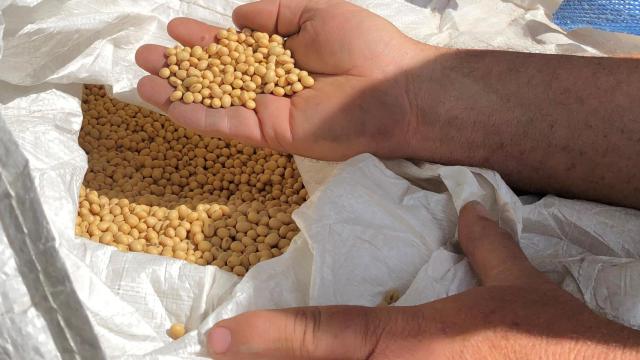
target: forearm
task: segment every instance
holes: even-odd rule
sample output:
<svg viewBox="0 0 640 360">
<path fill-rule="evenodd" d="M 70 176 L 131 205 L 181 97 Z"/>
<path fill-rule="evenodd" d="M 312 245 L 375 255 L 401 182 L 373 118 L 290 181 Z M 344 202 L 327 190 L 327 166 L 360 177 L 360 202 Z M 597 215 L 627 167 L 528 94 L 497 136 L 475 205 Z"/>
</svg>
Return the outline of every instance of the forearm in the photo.
<svg viewBox="0 0 640 360">
<path fill-rule="evenodd" d="M 522 352 L 523 358 L 528 354 L 534 354 L 538 352 L 543 352 L 545 356 L 540 358 L 554 359 L 597 360 L 626 360 L 637 359 L 640 355 L 640 333 L 634 330 L 608 320 L 601 319 L 596 322 L 583 322 L 578 328 L 574 328 L 574 333 L 567 332 L 567 338 L 548 338 L 537 344 L 533 341 L 528 341 L 530 346 L 524 346 L 525 350 Z M 560 323 L 554 326 L 562 326 Z M 599 325 L 598 329 L 593 325 Z"/>
<path fill-rule="evenodd" d="M 506 358 L 523 359 L 542 359 L 549 360 L 562 359 L 585 360 L 628 360 L 640 358 L 640 332 L 595 314 L 573 298 L 571 302 L 557 301 L 564 313 L 569 314 L 568 318 L 550 317 L 533 317 L 515 326 L 504 326 L 510 323 L 509 318 L 516 311 L 535 313 L 535 309 L 520 306 L 503 315 L 507 317 L 498 318 L 496 323 L 492 324 L 490 319 L 475 315 L 468 322 L 479 321 L 485 325 L 485 330 L 460 337 L 459 341 L 473 343 L 472 349 L 481 349 L 481 353 L 471 352 L 452 358 L 485 359 Z"/>
<path fill-rule="evenodd" d="M 441 54 L 426 60 L 415 80 L 413 90 L 419 123 L 413 143 L 414 157 L 443 163 L 485 167 L 497 170 L 511 186 L 527 191 L 550 193 L 640 208 L 640 60 L 600 58 L 474 50 L 443 50 Z"/>
<path fill-rule="evenodd" d="M 541 344 L 531 344 L 527 350 L 529 354 L 534 353 L 542 348 L 546 350 L 546 358 L 551 359 L 600 360 L 626 360 L 637 359 L 640 355 L 640 332 L 614 322 L 610 320 L 598 319 L 599 321 L 585 321 L 580 323 L 579 327 L 575 328 L 573 334 L 567 330 L 567 338 L 550 338 L 543 340 Z M 560 323 L 554 326 L 562 326 Z"/>
</svg>

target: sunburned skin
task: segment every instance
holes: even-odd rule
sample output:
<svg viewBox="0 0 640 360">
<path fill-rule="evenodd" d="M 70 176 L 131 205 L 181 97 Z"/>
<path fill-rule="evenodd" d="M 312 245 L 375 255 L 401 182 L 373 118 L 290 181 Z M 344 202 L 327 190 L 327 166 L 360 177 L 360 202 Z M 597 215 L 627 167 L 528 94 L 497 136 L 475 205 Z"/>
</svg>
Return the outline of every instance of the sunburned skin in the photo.
<svg viewBox="0 0 640 360">
<path fill-rule="evenodd" d="M 296 57 L 296 64 L 315 74 L 315 85 L 289 98 L 257 95 L 255 111 L 240 111 L 247 109 L 207 110 L 168 100 L 173 89 L 159 76 L 141 78 L 138 89 L 141 97 L 169 114 L 173 120 L 198 132 L 237 139 L 248 143 L 324 160 L 343 160 L 360 153 L 371 153 L 384 158 L 408 158 L 440 163 L 484 167 L 498 171 L 511 186 L 526 192 L 550 193 L 635 208 L 640 208 L 640 112 L 640 61 L 633 58 L 606 58 L 440 48 L 413 41 L 387 21 L 364 9 L 343 1 L 320 1 L 312 6 L 303 1 L 292 1 L 281 9 L 275 0 L 263 0 L 250 7 L 238 6 L 233 15 L 237 26 L 287 36 L 287 46 Z M 167 30 L 177 41 L 186 45 L 207 45 L 201 41 L 211 41 L 218 28 L 182 17 L 171 22 Z M 146 44 L 137 53 L 137 63 L 154 76 L 163 66 L 165 54 Z"/>
</svg>

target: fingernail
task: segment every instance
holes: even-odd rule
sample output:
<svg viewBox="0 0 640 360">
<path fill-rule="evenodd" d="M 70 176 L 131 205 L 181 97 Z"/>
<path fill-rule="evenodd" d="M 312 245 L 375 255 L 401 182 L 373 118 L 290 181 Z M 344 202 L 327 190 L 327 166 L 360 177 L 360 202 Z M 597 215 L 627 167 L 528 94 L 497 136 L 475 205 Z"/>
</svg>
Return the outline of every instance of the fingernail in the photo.
<svg viewBox="0 0 640 360">
<path fill-rule="evenodd" d="M 226 328 L 222 327 L 214 327 L 209 334 L 209 348 L 216 354 L 220 354 L 225 353 L 228 349 L 230 345 L 231 341 L 231 335 L 230 331 Z"/>
<path fill-rule="evenodd" d="M 487 218 L 491 219 L 491 216 L 489 212 L 479 201 L 473 200 L 468 203 L 468 205 L 472 207 L 476 212 L 478 216 Z"/>
</svg>

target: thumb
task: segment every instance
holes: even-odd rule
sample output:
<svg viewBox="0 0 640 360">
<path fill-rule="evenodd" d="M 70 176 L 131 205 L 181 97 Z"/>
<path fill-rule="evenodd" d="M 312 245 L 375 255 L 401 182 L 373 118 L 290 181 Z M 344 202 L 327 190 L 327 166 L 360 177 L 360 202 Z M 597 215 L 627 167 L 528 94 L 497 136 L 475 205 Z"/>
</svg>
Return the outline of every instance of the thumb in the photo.
<svg viewBox="0 0 640 360">
<path fill-rule="evenodd" d="M 309 307 L 259 311 L 244 313 L 232 318 L 218 322 L 207 335 L 207 343 L 210 355 L 215 359 L 357 359 L 366 358 L 375 348 L 383 328 L 379 311 L 374 308 L 355 306 L 328 306 L 326 307 Z"/>
<path fill-rule="evenodd" d="M 550 282 L 543 274 L 533 267 L 509 232 L 502 229 L 490 216 L 487 210 L 479 202 L 473 201 L 462 207 L 459 217 L 458 230 L 460 244 L 483 285 L 518 285 L 536 283 L 545 283 Z"/>
<path fill-rule="evenodd" d="M 263 0 L 240 5 L 234 9 L 232 16 L 234 23 L 240 28 L 247 27 L 259 31 L 286 36 L 290 36 L 296 33 L 300 30 L 303 13 L 316 2 L 301 0 L 291 0 L 287 1 L 279 0 Z"/>
</svg>

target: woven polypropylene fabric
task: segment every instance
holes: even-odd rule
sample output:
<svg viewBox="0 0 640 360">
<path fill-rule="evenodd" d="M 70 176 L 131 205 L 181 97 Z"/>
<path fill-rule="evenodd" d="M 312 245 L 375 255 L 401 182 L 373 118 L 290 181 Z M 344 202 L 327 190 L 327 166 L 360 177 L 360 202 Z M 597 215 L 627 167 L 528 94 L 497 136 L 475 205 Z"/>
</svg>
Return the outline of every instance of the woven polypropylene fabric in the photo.
<svg viewBox="0 0 640 360">
<path fill-rule="evenodd" d="M 566 30 L 571 30 L 579 28 L 594 28 L 607 31 L 628 33 L 633 34 L 640 35 L 640 0 L 565 0 L 558 9 L 554 16 L 554 22 Z"/>
</svg>

